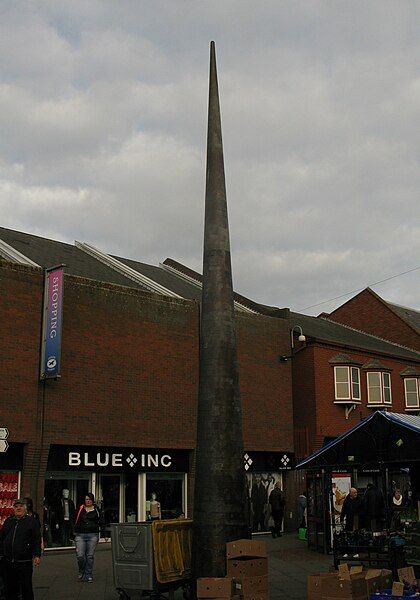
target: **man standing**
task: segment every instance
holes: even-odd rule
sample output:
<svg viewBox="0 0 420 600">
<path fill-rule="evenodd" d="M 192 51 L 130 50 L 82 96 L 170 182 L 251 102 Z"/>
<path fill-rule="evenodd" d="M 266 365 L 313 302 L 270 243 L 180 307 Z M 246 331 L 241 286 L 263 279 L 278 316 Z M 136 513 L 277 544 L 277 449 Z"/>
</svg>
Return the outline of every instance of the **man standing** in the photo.
<svg viewBox="0 0 420 600">
<path fill-rule="evenodd" d="M 346 497 L 343 504 L 340 516 L 340 522 L 343 523 L 345 517 L 346 518 L 345 531 L 353 531 L 355 524 L 355 517 L 358 517 L 361 511 L 361 503 L 358 497 L 358 492 L 356 488 L 352 487 L 349 493 Z M 358 524 L 356 521 L 356 529 Z"/>
<path fill-rule="evenodd" d="M 14 514 L 5 521 L 0 532 L 0 544 L 3 548 L 3 553 L 5 560 L 5 576 L 6 600 L 18 600 L 20 592 L 22 600 L 34 600 L 32 584 L 32 577 L 33 565 L 38 566 L 40 562 L 41 550 L 41 535 L 39 525 L 35 519 L 27 514 L 26 505 L 24 499 L 16 499 L 13 504 Z"/>
<path fill-rule="evenodd" d="M 270 495 L 269 500 L 271 507 L 272 516 L 274 521 L 274 528 L 272 531 L 273 538 L 277 537 L 281 537 L 281 533 L 282 525 L 284 514 L 285 502 L 280 482 L 277 482 L 275 486 Z"/>
<path fill-rule="evenodd" d="M 265 530 L 265 510 L 267 502 L 267 490 L 259 474 L 256 474 L 254 482 L 251 492 L 251 499 L 253 519 L 253 532 L 258 532 L 258 530 L 263 531 Z"/>
</svg>

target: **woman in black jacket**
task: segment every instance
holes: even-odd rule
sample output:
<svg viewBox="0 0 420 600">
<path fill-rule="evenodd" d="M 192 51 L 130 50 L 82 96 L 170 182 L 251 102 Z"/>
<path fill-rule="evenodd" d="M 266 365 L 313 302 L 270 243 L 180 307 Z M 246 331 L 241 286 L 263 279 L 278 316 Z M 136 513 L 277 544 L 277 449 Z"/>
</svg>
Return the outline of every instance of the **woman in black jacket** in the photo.
<svg viewBox="0 0 420 600">
<path fill-rule="evenodd" d="M 76 555 L 77 559 L 79 573 L 78 577 L 79 581 L 93 582 L 93 576 L 94 553 L 99 540 L 99 536 L 101 524 L 101 519 L 99 511 L 94 502 L 94 495 L 90 492 L 86 494 L 84 503 L 80 507 L 77 514 L 74 528 L 75 534 Z"/>
</svg>

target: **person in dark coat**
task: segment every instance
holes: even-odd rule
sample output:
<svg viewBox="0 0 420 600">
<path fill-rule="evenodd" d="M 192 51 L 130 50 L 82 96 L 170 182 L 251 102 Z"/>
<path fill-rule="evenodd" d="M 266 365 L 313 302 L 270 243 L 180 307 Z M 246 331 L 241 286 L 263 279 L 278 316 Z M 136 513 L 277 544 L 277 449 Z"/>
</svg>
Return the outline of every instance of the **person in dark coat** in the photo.
<svg viewBox="0 0 420 600">
<path fill-rule="evenodd" d="M 372 531 L 376 531 L 380 529 L 382 525 L 384 517 L 384 511 L 385 505 L 383 495 L 379 489 L 372 483 L 369 483 L 363 498 L 363 512 L 365 516 L 366 524 L 365 522 L 366 528 Z"/>
<path fill-rule="evenodd" d="M 90 583 L 93 581 L 94 553 L 99 540 L 100 529 L 103 525 L 101 515 L 94 501 L 94 495 L 88 491 L 85 497 L 85 501 L 80 507 L 77 514 L 74 527 L 75 535 L 76 554 L 79 574 L 78 575 L 79 581 L 86 581 Z"/>
<path fill-rule="evenodd" d="M 307 503 L 306 492 L 301 492 L 303 493 L 299 495 L 298 500 L 298 527 L 301 528 L 306 528 L 306 517 Z"/>
<path fill-rule="evenodd" d="M 261 479 L 261 475 L 256 475 L 254 483 L 251 490 L 251 496 L 253 531 L 257 532 L 260 527 L 260 531 L 265 531 L 265 511 L 267 503 L 267 490 Z"/>
<path fill-rule="evenodd" d="M 352 487 L 349 493 L 346 497 L 343 504 L 340 516 L 340 522 L 343 523 L 346 519 L 345 526 L 345 531 L 353 531 L 355 524 L 355 517 L 359 516 L 361 512 L 362 503 L 358 495 L 357 489 Z"/>
<path fill-rule="evenodd" d="M 6 519 L 0 532 L 0 544 L 5 563 L 4 575 L 5 575 L 6 600 L 18 600 L 19 596 L 23 600 L 34 600 L 32 581 L 33 564 L 37 567 L 40 563 L 41 551 L 41 534 L 39 525 L 35 519 L 27 514 L 25 499 L 16 499 L 13 504 L 14 514 Z"/>
<path fill-rule="evenodd" d="M 281 537 L 281 532 L 285 506 L 285 502 L 280 482 L 277 482 L 274 488 L 270 494 L 269 501 L 271 507 L 271 511 L 274 522 L 274 527 L 272 531 L 273 538 L 277 537 Z"/>
</svg>

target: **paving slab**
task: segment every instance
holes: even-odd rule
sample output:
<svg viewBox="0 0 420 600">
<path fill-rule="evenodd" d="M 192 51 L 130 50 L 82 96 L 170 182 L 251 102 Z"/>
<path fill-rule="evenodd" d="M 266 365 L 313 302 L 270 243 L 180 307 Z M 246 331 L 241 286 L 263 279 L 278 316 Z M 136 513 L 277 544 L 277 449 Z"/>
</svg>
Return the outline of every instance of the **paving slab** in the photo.
<svg viewBox="0 0 420 600">
<path fill-rule="evenodd" d="M 34 578 L 35 600 L 118 600 L 119 596 L 114 587 L 110 544 L 100 544 L 95 556 L 94 577 L 94 583 L 80 583 L 77 579 L 77 569 L 74 551 L 48 552 L 44 554 L 40 567 L 35 569 Z M 296 534 L 287 534 L 277 539 L 273 539 L 269 536 L 258 536 L 258 539 L 264 539 L 267 543 L 269 558 L 269 574 L 270 600 L 306 600 L 306 580 L 308 574 L 323 571 L 327 571 L 332 563 L 332 557 L 309 551 L 305 542 L 298 540 Z M 175 596 L 175 600 L 183 600 L 182 592 L 178 591 Z"/>
</svg>

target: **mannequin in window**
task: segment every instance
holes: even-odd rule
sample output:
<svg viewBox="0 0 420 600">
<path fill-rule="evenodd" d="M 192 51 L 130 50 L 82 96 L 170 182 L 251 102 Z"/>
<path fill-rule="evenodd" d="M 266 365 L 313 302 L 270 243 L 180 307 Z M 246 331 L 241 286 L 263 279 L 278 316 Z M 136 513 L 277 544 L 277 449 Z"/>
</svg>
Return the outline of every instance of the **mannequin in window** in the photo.
<svg viewBox="0 0 420 600">
<path fill-rule="evenodd" d="M 69 490 L 65 488 L 62 491 L 62 495 L 57 508 L 57 518 L 56 529 L 58 529 L 60 533 L 62 547 L 70 546 L 70 541 L 73 537 L 73 528 L 75 520 L 75 506 L 73 501 L 69 496 Z"/>
<path fill-rule="evenodd" d="M 151 496 L 150 505 L 150 519 L 152 520 L 156 520 L 161 519 L 161 506 L 159 502 L 157 501 L 157 497 L 155 492 L 152 492 L 150 498 Z"/>
</svg>

